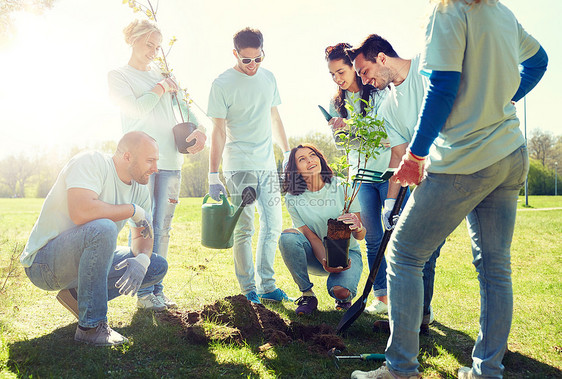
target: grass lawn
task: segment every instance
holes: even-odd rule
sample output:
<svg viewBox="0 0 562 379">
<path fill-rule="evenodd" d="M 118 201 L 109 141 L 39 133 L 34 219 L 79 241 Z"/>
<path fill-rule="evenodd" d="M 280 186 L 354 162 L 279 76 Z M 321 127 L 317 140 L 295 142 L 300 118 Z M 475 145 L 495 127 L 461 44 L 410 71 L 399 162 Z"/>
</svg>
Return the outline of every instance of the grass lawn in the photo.
<svg viewBox="0 0 562 379">
<path fill-rule="evenodd" d="M 326 353 L 313 350 L 300 341 L 259 351 L 263 341 L 258 338 L 241 343 L 225 343 L 218 339 L 208 344 L 195 344 L 181 333 L 179 327 L 150 312 L 136 310 L 136 299 L 121 297 L 109 302 L 109 324 L 131 340 L 128 345 L 112 348 L 95 348 L 73 342 L 76 320 L 55 300 L 56 293 L 41 290 L 30 284 L 20 264 L 10 266 L 10 260 L 21 252 L 40 210 L 43 199 L 0 199 L 0 377 L 36 378 L 115 377 L 154 378 L 159 377 L 348 378 L 354 369 L 370 370 L 378 367 L 379 363 L 351 360 L 340 363 L 339 370 Z M 504 360 L 506 378 L 562 378 L 562 280 L 562 210 L 540 210 L 540 208 L 562 207 L 562 196 L 530 197 L 528 209 L 524 207 L 525 199 L 521 196 L 512 251 L 512 263 L 514 296 L 514 315 L 507 353 Z M 478 333 L 479 287 L 472 261 L 470 243 L 464 222 L 449 237 L 438 260 L 433 305 L 436 316 L 430 335 L 420 337 L 420 361 L 424 378 L 455 378 L 458 367 L 470 365 L 471 350 Z M 201 198 L 181 199 L 176 212 L 168 257 L 170 268 L 164 283 L 167 295 L 176 300 L 181 310 L 197 310 L 224 297 L 240 294 L 234 272 L 231 250 L 211 250 L 200 245 Z M 313 277 L 321 311 L 309 317 L 296 317 L 293 303 L 266 306 L 288 321 L 298 321 L 308 325 L 328 324 L 335 328 L 343 313 L 333 309 L 333 301 L 325 291 L 325 279 Z M 346 355 L 384 352 L 387 336 L 372 333 L 371 324 L 377 318 L 363 314 L 350 328 L 344 339 Z M 277 284 L 293 297 L 300 296 L 298 291 L 278 252 L 275 263 Z M 365 256 L 365 267 L 359 287 L 361 293 L 368 273 Z M 122 230 L 118 244 L 127 244 L 127 230 Z M 219 325 L 208 321 L 204 326 L 207 330 L 220 329 Z M 290 218 L 284 209 L 284 227 L 290 227 Z"/>
</svg>

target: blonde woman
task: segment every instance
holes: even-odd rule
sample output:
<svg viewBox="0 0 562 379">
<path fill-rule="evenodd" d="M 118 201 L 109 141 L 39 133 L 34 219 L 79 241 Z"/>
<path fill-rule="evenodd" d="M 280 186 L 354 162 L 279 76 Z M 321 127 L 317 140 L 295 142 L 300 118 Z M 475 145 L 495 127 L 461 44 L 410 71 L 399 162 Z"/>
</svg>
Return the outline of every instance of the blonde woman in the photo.
<svg viewBox="0 0 562 379">
<path fill-rule="evenodd" d="M 143 131 L 155 139 L 159 147 L 158 171 L 150 177 L 149 184 L 152 202 L 152 212 L 154 231 L 154 245 L 153 252 L 166 258 L 168 247 L 172 220 L 179 196 L 183 156 L 177 150 L 172 129 L 178 123 L 174 111 L 177 105 L 172 95 L 178 91 L 177 83 L 171 78 L 165 77 L 153 61 L 158 55 L 161 49 L 162 35 L 158 27 L 148 20 L 135 20 L 124 29 L 125 42 L 131 47 L 131 55 L 128 64 L 109 73 L 109 89 L 111 97 L 120 108 L 123 134 L 132 131 Z M 138 292 L 138 307 L 159 310 L 177 305 L 164 295 L 162 282 Z M 189 153 L 194 154 L 203 150 L 206 138 L 204 131 L 198 128 L 185 139 L 189 142 L 195 141 L 194 145 L 187 149 Z M 197 125 L 197 119 L 185 105 L 183 101 L 179 101 L 185 119 Z"/>
</svg>

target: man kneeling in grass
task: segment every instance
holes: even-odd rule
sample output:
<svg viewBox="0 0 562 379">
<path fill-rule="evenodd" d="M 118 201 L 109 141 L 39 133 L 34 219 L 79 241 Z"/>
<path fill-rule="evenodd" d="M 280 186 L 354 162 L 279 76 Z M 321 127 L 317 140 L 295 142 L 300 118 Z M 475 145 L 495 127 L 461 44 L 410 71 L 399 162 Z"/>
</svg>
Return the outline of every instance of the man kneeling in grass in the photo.
<svg viewBox="0 0 562 379">
<path fill-rule="evenodd" d="M 107 323 L 107 302 L 121 294 L 133 296 L 139 289 L 158 283 L 167 273 L 167 263 L 165 259 L 152 253 L 153 241 L 150 195 L 146 185 L 151 174 L 157 171 L 158 149 L 156 141 L 143 132 L 129 132 L 122 137 L 113 156 L 105 155 L 98 152 L 86 152 L 73 157 L 62 170 L 47 197 L 20 259 L 31 282 L 39 288 L 50 291 L 60 290 L 56 298 L 79 320 L 74 340 L 100 346 L 111 346 L 129 342 L 126 338 L 110 328 Z M 117 236 L 128 218 L 131 229 L 131 247 L 116 247 Z"/>
</svg>

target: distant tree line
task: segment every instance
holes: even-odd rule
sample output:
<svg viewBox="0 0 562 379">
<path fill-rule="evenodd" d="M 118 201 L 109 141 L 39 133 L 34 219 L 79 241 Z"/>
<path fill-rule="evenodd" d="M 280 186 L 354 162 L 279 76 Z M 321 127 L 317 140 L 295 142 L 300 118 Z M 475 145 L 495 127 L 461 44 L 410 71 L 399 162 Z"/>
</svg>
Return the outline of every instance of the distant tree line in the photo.
<svg viewBox="0 0 562 379">
<path fill-rule="evenodd" d="M 85 149 L 76 147 L 67 154 L 62 155 L 54 149 L 33 157 L 22 154 L 8 156 L 0 161 L 0 197 L 45 197 L 54 183 L 58 174 L 64 165 L 72 156 Z M 531 133 L 528 145 L 531 160 L 528 178 L 528 195 L 554 195 L 555 161 L 562 165 L 562 136 L 554 136 L 550 133 L 535 129 Z M 181 197 L 202 197 L 207 193 L 208 187 L 207 177 L 209 160 L 209 150 L 207 146 L 201 153 L 194 155 L 186 155 L 182 169 Z M 331 136 L 326 133 L 314 132 L 303 136 L 289 138 L 290 146 L 297 146 L 302 143 L 313 143 L 323 152 L 328 162 L 332 162 L 342 154 L 336 148 Z M 115 151 L 116 144 L 113 140 L 96 144 L 93 149 L 111 154 Z M 280 172 L 283 158 L 281 150 L 275 145 L 274 151 L 278 171 Z"/>
</svg>

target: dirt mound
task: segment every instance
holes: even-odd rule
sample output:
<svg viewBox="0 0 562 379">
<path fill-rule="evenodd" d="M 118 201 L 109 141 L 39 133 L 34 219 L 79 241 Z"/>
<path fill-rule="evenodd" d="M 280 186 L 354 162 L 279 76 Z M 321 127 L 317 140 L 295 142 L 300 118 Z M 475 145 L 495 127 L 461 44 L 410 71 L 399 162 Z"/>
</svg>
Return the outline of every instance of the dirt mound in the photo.
<svg viewBox="0 0 562 379">
<path fill-rule="evenodd" d="M 300 341 L 308 345 L 308 349 L 314 352 L 325 353 L 332 348 L 342 351 L 346 348 L 342 339 L 336 335 L 333 329 L 327 324 L 315 325 L 307 325 L 297 322 L 287 322 L 275 312 L 268 309 L 264 306 L 251 303 L 242 295 L 237 295 L 219 300 L 212 304 L 204 306 L 202 311 L 189 311 L 175 310 L 160 314 L 159 318 L 163 321 L 179 324 L 184 335 L 191 343 L 203 344 L 218 340 L 229 343 L 240 343 L 251 340 L 260 340 L 266 342 L 260 346 L 261 352 L 275 346 L 282 346 L 294 341 Z"/>
</svg>

